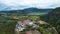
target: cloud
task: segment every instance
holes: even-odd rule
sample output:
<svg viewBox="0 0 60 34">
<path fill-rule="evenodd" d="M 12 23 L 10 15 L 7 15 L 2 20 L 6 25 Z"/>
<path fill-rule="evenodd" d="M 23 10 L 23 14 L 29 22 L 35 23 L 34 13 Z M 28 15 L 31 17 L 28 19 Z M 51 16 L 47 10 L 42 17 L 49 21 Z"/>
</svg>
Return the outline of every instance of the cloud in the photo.
<svg viewBox="0 0 60 34">
<path fill-rule="evenodd" d="M 42 8 L 53 8 L 60 7 L 60 0 L 0 0 L 0 3 L 5 4 L 7 6 L 11 7 L 13 9 L 19 9 L 17 8 L 21 9 L 22 7 L 22 9 L 25 8 L 31 7 Z"/>
</svg>

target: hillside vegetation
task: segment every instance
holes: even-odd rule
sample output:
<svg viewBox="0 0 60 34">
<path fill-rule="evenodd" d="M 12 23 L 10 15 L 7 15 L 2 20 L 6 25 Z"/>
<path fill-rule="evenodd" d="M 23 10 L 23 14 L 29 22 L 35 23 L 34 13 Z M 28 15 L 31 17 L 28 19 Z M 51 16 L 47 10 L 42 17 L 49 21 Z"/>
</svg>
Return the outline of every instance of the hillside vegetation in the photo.
<svg viewBox="0 0 60 34">
<path fill-rule="evenodd" d="M 42 34 L 48 34 L 48 33 L 51 33 L 52 34 L 53 33 L 54 34 L 54 33 L 58 33 L 53 29 L 53 26 L 50 26 L 50 25 L 45 23 L 45 22 L 43 22 L 41 20 L 42 24 L 39 23 L 39 20 L 40 20 L 40 15 L 35 15 L 33 16 L 33 15 L 31 16 L 30 14 L 29 16 L 12 16 L 12 15 L 7 15 L 7 14 L 6 15 L 5 14 L 4 15 L 3 14 L 0 14 L 0 34 L 15 34 L 15 27 L 17 23 L 17 21 L 22 21 L 22 20 L 25 20 L 28 19 L 28 20 L 33 20 L 33 21 L 36 21 L 36 24 L 40 25 L 40 28 L 37 30 L 40 31 Z M 52 29 L 50 30 L 50 29 Z M 51 31 L 51 30 L 53 30 Z"/>
<path fill-rule="evenodd" d="M 55 27 L 59 34 L 60 34 L 60 8 L 58 8 L 54 9 L 54 10 L 50 12 L 46 15 L 41 16 L 41 20 L 45 21 Z"/>
</svg>

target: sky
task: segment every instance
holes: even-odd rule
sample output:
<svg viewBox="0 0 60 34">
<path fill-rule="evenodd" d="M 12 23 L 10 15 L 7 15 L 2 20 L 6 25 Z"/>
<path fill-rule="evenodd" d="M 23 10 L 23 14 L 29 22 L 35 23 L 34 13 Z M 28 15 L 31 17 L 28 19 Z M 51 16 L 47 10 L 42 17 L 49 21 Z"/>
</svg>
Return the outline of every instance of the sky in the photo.
<svg viewBox="0 0 60 34">
<path fill-rule="evenodd" d="M 32 7 L 36 8 L 43 9 L 53 8 L 60 7 L 60 0 L 0 0 L 0 10 L 12 10 L 23 9 Z"/>
</svg>

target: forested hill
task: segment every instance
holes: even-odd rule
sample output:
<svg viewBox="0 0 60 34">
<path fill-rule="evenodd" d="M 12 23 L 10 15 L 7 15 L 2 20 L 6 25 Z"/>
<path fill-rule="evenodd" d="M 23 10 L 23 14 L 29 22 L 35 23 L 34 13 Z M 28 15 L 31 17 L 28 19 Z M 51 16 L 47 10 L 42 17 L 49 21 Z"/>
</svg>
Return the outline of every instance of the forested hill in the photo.
<svg viewBox="0 0 60 34">
<path fill-rule="evenodd" d="M 60 7 L 58 8 L 57 8 L 52 11 L 48 13 L 48 15 L 41 16 L 41 19 L 49 23 L 56 28 L 59 33 L 60 33 Z"/>
<path fill-rule="evenodd" d="M 16 12 L 20 13 L 24 13 L 22 12 L 29 13 L 34 12 L 32 13 L 37 12 L 42 12 L 40 13 L 44 12 L 48 12 L 54 10 L 52 9 L 44 9 L 32 8 L 25 8 L 27 9 L 19 10 L 10 10 L 6 11 L 8 10 L 2 11 L 0 11 L 0 13 L 4 13 L 2 12 L 7 13 L 7 12 L 10 13 L 18 13 Z"/>
<path fill-rule="evenodd" d="M 28 9 L 24 9 L 24 11 L 29 12 L 34 12 L 32 13 L 37 12 L 42 12 L 40 13 L 45 12 L 49 12 L 53 10 L 54 9 L 44 9 L 32 8 L 26 8 Z"/>
</svg>

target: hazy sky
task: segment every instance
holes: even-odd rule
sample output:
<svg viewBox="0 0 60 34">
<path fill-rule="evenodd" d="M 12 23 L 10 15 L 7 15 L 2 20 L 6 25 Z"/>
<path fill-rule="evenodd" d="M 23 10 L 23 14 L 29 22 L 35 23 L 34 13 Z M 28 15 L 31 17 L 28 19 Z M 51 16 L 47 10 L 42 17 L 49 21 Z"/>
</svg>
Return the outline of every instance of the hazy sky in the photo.
<svg viewBox="0 0 60 34">
<path fill-rule="evenodd" d="M 0 8 L 1 10 L 9 8 L 7 9 L 22 9 L 32 7 L 41 8 L 45 9 L 46 8 L 53 8 L 60 7 L 60 0 L 0 0 Z"/>
</svg>

